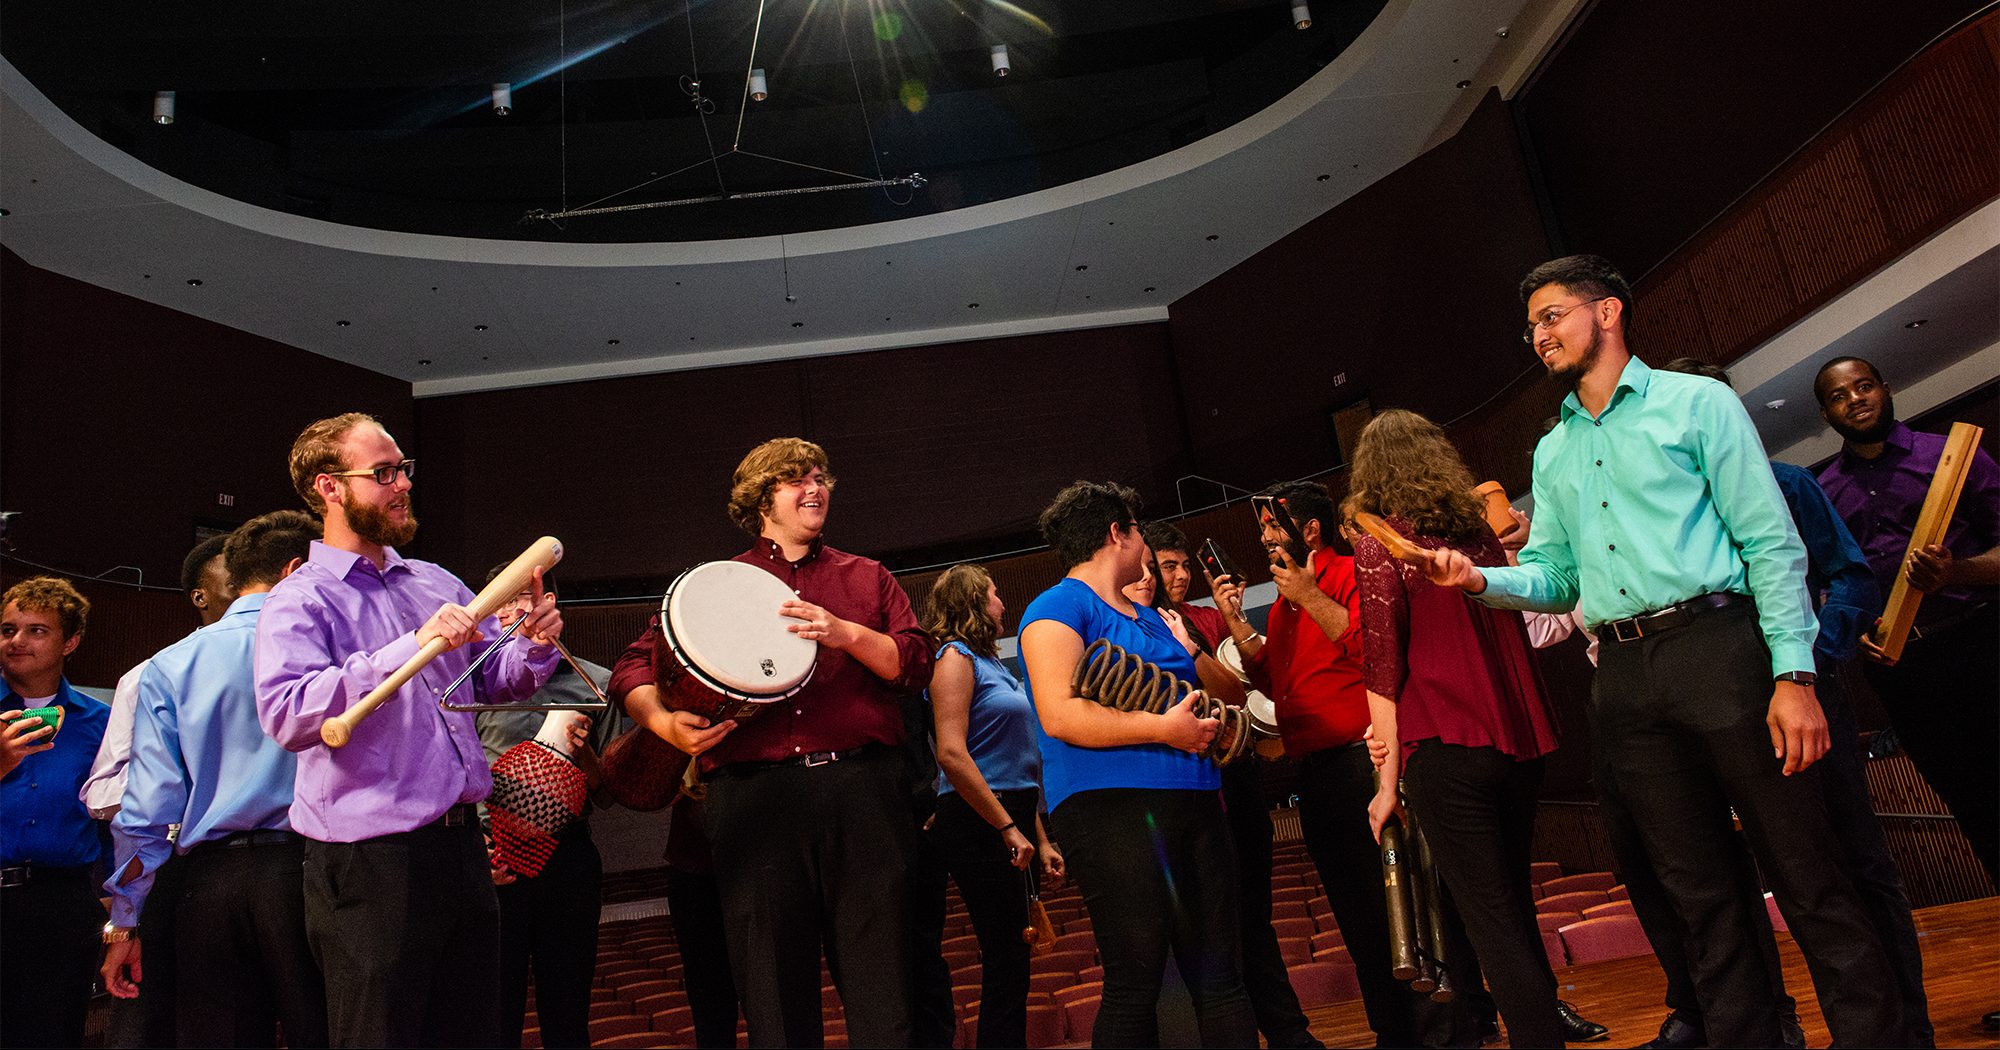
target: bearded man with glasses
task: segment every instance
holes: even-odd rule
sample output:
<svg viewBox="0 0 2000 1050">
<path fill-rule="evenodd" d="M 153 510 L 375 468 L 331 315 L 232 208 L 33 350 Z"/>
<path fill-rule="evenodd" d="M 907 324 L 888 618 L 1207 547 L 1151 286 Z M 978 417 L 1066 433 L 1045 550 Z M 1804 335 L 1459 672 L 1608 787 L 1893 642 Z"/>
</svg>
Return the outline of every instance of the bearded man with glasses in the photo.
<svg viewBox="0 0 2000 1050">
<path fill-rule="evenodd" d="M 498 901 L 474 805 L 489 795 L 492 779 L 472 712 L 440 712 L 439 695 L 471 662 L 464 645 L 500 631 L 496 620 L 476 621 L 466 607 L 473 593 L 448 570 L 398 554 L 418 529 L 410 498 L 414 464 L 373 416 L 352 412 L 310 424 L 289 453 L 293 486 L 325 525 L 306 562 L 271 591 L 257 625 L 254 666 L 259 721 L 266 734 L 299 757 L 290 826 L 306 839 L 304 862 L 307 933 L 326 976 L 329 1037 L 334 1046 L 499 1046 Z M 517 632 L 471 681 L 478 699 L 487 702 L 525 701 L 541 688 L 557 664 L 562 619 L 536 574 L 535 601 Z M 450 648 L 416 674 L 336 751 L 322 743 L 320 726 L 367 694 L 434 638 Z"/>
</svg>

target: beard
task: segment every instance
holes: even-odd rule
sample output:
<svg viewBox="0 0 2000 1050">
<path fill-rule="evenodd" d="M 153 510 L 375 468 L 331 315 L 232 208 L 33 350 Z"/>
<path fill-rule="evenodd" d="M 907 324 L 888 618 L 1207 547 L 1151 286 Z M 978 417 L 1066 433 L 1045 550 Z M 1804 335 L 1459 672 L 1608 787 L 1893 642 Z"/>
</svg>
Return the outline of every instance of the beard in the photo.
<svg viewBox="0 0 2000 1050">
<path fill-rule="evenodd" d="M 1873 423 L 1865 428 L 1856 428 L 1832 419 L 1828 420 L 1830 427 L 1849 443 L 1863 445 L 1876 444 L 1884 441 L 1897 422 L 1892 396 L 1885 394 L 1882 398 L 1880 408 Z"/>
<path fill-rule="evenodd" d="M 413 539 L 419 523 L 413 511 L 401 525 L 392 520 L 386 511 L 371 504 L 364 504 L 344 493 L 341 505 L 350 527 L 357 536 L 370 543 L 383 546 L 398 547 L 405 545 Z"/>
<path fill-rule="evenodd" d="M 1573 380 L 1589 372 L 1597 362 L 1601 354 L 1602 330 L 1593 327 L 1589 343 L 1571 364 L 1550 367 L 1550 375 L 1560 380 Z"/>
</svg>

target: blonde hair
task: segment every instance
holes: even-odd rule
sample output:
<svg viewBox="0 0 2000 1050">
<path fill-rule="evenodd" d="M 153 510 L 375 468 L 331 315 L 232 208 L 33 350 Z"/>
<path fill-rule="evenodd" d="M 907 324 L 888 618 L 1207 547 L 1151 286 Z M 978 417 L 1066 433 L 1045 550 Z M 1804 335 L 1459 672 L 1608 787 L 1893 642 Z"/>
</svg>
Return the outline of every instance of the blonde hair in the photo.
<svg viewBox="0 0 2000 1050">
<path fill-rule="evenodd" d="M 951 566 L 936 580 L 925 600 L 920 626 L 939 645 L 951 641 L 960 641 L 978 655 L 998 658 L 997 639 L 1000 626 L 987 615 L 987 602 L 991 578 L 984 568 L 969 563 Z"/>
<path fill-rule="evenodd" d="M 66 639 L 81 635 L 86 628 L 90 604 L 68 580 L 50 576 L 36 576 L 16 584 L 0 596 L 0 610 L 11 604 L 26 612 L 52 612 L 56 614 Z"/>
<path fill-rule="evenodd" d="M 346 435 L 356 427 L 365 424 L 381 426 L 377 418 L 365 413 L 351 412 L 310 423 L 295 440 L 289 454 L 289 466 L 292 482 L 296 491 L 315 514 L 325 516 L 327 508 L 323 497 L 317 492 L 314 482 L 318 475 L 346 469 L 341 458 L 341 445 Z"/>
<path fill-rule="evenodd" d="M 1475 483 L 1457 448 L 1439 425 L 1414 412 L 1397 409 L 1381 413 L 1364 428 L 1355 451 L 1351 480 L 1351 499 L 1356 509 L 1408 521 L 1417 533 L 1465 543 L 1475 542 L 1490 531 L 1473 490 Z"/>
<path fill-rule="evenodd" d="M 735 470 L 727 512 L 731 521 L 754 537 L 762 533 L 762 515 L 772 506 L 772 489 L 779 483 L 806 475 L 816 468 L 822 471 L 824 487 L 830 492 L 836 481 L 829 470 L 826 453 L 818 444 L 799 438 L 777 438 L 766 441 L 749 452 Z"/>
</svg>

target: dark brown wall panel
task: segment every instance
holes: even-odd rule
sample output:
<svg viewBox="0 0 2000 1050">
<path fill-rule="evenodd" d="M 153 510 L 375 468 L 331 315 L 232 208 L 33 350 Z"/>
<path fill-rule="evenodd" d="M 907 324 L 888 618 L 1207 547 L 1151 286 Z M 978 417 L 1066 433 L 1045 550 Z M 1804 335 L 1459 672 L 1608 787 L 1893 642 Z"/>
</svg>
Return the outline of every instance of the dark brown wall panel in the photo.
<svg viewBox="0 0 2000 1050">
<path fill-rule="evenodd" d="M 1983 5 L 1975 0 L 1914 0 L 1886 5 L 1875 0 L 1774 0 L 1753 4 L 1714 0 L 1599 0 L 1518 99 L 1568 249 L 1605 255 L 1634 277 L 1652 268 L 1690 234 L 1726 209 L 1907 57 Z"/>
<path fill-rule="evenodd" d="M 286 463 L 291 442 L 308 421 L 349 410 L 374 412 L 401 436 L 410 432 L 411 392 L 404 382 L 32 267 L 10 252 L 0 252 L 0 477 L 0 509 L 21 512 L 10 535 L 18 557 L 89 576 L 126 564 L 143 570 L 146 585 L 178 586 L 178 570 L 198 524 L 231 526 L 263 511 L 301 505 L 290 486 Z M 218 505 L 219 494 L 235 496 L 234 507 Z M 132 583 L 137 575 L 123 570 L 115 578 Z M 30 570 L 9 562 L 8 573 Z"/>
<path fill-rule="evenodd" d="M 1170 323 L 1199 472 L 1245 488 L 1324 470 L 1335 457 L 1329 411 L 1366 395 L 1378 409 L 1403 406 L 1445 421 L 1466 412 L 1537 365 L 1518 337 L 1523 312 L 1514 289 L 1518 276 L 1546 257 L 1546 243 L 1504 103 L 1490 95 L 1453 138 L 1172 305 Z M 1521 471 L 1504 480 L 1517 488 L 1527 476 Z"/>
<path fill-rule="evenodd" d="M 1032 532 L 1034 519 L 1060 486 L 1078 478 L 1122 481 L 1155 498 L 1168 492 L 1184 458 L 1165 325 L 1144 325 L 776 363 L 433 398 L 418 403 L 420 441 L 427 460 L 419 504 L 440 561 L 471 571 L 512 556 L 543 532 L 560 536 L 570 547 L 563 573 L 570 578 L 662 581 L 692 563 L 735 554 L 749 541 L 723 517 L 731 473 L 746 451 L 768 437 L 799 435 L 826 445 L 838 480 L 829 541 L 877 557 L 969 539 Z"/>
</svg>

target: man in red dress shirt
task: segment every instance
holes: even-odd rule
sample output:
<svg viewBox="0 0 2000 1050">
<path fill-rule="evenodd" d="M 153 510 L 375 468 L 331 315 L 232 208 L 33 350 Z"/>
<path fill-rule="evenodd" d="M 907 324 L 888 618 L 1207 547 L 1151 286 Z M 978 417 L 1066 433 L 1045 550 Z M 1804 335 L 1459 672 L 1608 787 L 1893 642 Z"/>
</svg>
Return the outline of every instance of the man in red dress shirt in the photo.
<svg viewBox="0 0 2000 1050">
<path fill-rule="evenodd" d="M 1375 793 L 1372 766 L 1363 737 L 1371 720 L 1362 679 L 1362 641 L 1354 560 L 1329 545 L 1339 521 L 1329 494 L 1319 485 L 1299 482 L 1277 485 L 1263 494 L 1281 500 L 1304 536 L 1305 562 L 1288 549 L 1288 538 L 1269 512 L 1260 512 L 1259 525 L 1280 597 L 1271 609 L 1266 638 L 1243 617 L 1241 581 L 1215 580 L 1215 596 L 1254 685 L 1273 699 L 1286 754 L 1299 758 L 1299 810 L 1305 839 L 1357 973 L 1371 1029 L 1382 1046 L 1434 1045 L 1449 1037 L 1450 1016 L 1392 977 L 1386 904 L 1381 882 L 1380 852 L 1369 825 L 1366 806 Z"/>
<path fill-rule="evenodd" d="M 633 718 L 699 761 L 707 786 L 702 820 L 710 838 L 730 954 L 752 1046 L 819 1045 L 822 1039 L 819 961 L 823 948 L 844 1005 L 850 1041 L 857 1046 L 902 1047 L 912 1040 L 912 967 L 905 893 L 914 833 L 904 795 L 900 695 L 927 686 L 933 653 L 901 587 L 878 562 L 834 549 L 821 540 L 834 483 L 823 449 L 802 439 L 781 437 L 752 449 L 735 471 L 728 512 L 757 541 L 734 560 L 764 567 L 798 594 L 778 611 L 800 621 L 789 629 L 820 644 L 816 668 L 808 685 L 786 702 L 767 705 L 754 720 L 713 723 L 693 712 L 668 710 L 652 677 L 652 651 L 661 638 L 653 628 L 619 660 L 612 682 Z"/>
</svg>

